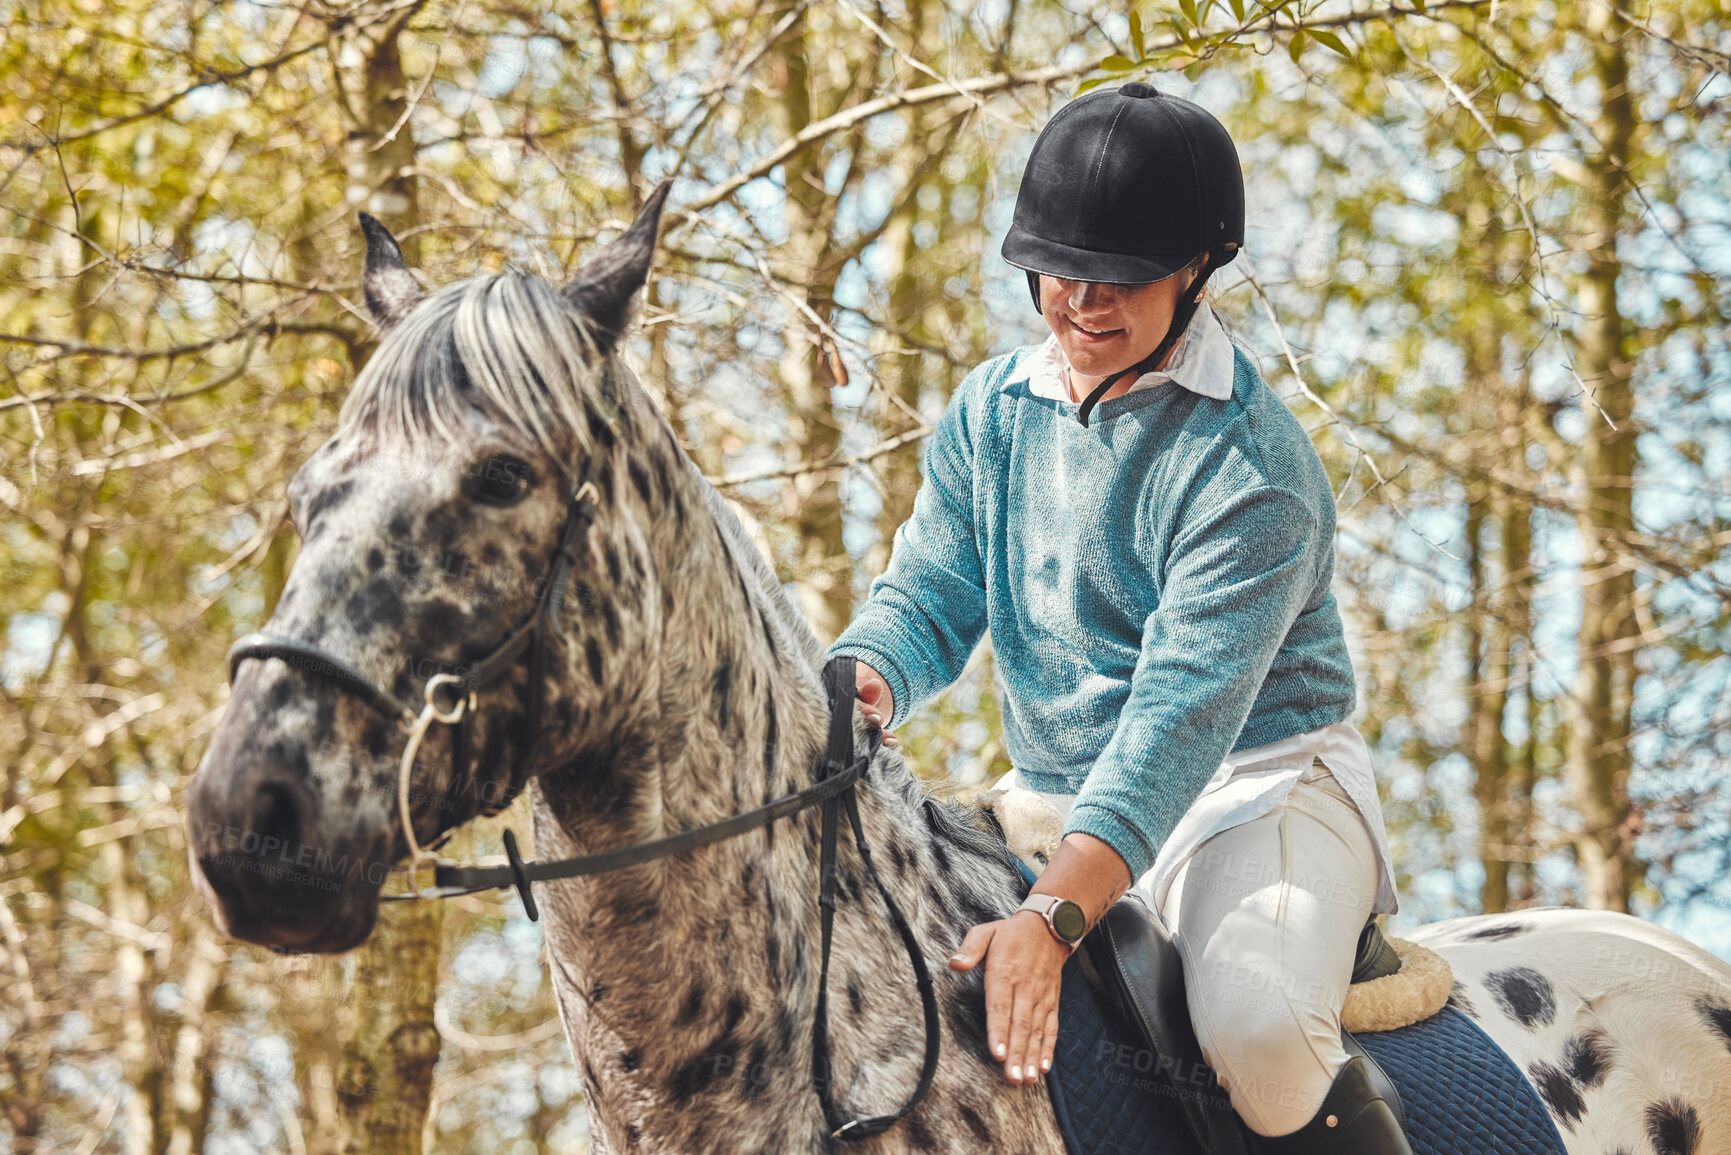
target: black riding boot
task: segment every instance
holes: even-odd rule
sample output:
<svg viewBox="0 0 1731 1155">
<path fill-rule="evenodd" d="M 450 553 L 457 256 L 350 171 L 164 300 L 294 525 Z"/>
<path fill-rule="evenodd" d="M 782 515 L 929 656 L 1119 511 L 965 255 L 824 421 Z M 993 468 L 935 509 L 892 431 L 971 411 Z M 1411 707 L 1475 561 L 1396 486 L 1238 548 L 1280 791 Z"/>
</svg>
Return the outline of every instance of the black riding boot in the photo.
<svg viewBox="0 0 1731 1155">
<path fill-rule="evenodd" d="M 1251 1134 L 1252 1149 L 1260 1155 L 1413 1155 L 1393 1109 L 1371 1085 L 1365 1058 L 1354 1055 L 1339 1072 L 1315 1117 L 1295 1133 L 1274 1138 Z"/>
</svg>

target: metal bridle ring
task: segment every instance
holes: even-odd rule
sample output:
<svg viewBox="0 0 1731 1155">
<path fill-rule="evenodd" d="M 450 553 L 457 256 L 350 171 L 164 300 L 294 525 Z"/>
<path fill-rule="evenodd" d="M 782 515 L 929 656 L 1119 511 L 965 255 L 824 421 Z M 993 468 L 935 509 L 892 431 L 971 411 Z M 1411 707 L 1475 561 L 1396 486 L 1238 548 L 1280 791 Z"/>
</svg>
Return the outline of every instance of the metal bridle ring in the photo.
<svg viewBox="0 0 1731 1155">
<path fill-rule="evenodd" d="M 429 678 L 424 687 L 424 699 L 426 707 L 431 711 L 433 720 L 451 725 L 461 720 L 466 708 L 473 705 L 473 692 L 459 693 L 447 710 L 441 710 L 436 699 L 440 689 L 449 686 L 461 686 L 464 680 L 456 674 L 441 673 Z"/>
</svg>

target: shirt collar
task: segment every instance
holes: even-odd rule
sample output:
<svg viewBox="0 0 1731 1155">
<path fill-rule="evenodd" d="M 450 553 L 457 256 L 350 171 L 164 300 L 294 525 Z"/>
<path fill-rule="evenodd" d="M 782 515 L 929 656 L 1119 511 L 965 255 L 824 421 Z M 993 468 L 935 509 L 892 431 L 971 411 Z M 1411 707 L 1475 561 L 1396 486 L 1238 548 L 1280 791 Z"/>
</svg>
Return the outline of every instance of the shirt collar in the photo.
<svg viewBox="0 0 1731 1155">
<path fill-rule="evenodd" d="M 1212 307 L 1204 302 L 1197 310 L 1166 363 L 1166 369 L 1144 373 L 1130 386 L 1130 393 L 1170 381 L 1187 390 L 1218 401 L 1231 398 L 1234 378 L 1233 347 Z M 1025 380 L 1035 396 L 1075 403 L 1066 384 L 1067 362 L 1054 334 L 1050 336 L 1020 366 L 1007 384 Z"/>
</svg>

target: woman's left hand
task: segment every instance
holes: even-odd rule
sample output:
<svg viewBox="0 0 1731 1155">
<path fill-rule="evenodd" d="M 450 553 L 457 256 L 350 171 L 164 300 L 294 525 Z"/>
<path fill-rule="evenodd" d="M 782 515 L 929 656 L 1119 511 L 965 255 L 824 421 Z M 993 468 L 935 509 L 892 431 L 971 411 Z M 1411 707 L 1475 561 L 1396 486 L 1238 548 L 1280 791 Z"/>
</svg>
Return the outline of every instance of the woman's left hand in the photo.
<svg viewBox="0 0 1731 1155">
<path fill-rule="evenodd" d="M 948 962 L 953 970 L 966 972 L 985 960 L 984 984 L 987 1014 L 988 1045 L 994 1057 L 1002 1061 L 1007 1079 L 1012 1083 L 1031 1083 L 1050 1069 L 1057 1037 L 1061 969 L 1072 951 L 1051 935 L 1043 919 L 1034 912 L 1020 912 L 1009 918 L 973 926 Z"/>
</svg>

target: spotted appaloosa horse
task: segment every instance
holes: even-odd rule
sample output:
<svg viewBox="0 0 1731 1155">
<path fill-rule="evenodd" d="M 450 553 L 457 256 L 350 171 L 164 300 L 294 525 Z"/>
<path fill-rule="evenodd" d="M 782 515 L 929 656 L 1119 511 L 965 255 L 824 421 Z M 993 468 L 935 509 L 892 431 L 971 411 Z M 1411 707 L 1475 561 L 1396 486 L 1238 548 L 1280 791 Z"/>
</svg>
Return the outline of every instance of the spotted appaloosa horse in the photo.
<svg viewBox="0 0 1731 1155">
<path fill-rule="evenodd" d="M 563 291 L 519 272 L 478 277 L 423 296 L 389 234 L 369 220 L 365 298 L 384 335 L 342 409 L 335 435 L 309 458 L 288 489 L 302 548 L 268 630 L 312 643 L 412 701 L 430 669 L 458 669 L 489 651 L 535 607 L 579 466 L 599 454 L 598 513 L 582 545 L 546 663 L 542 723 L 527 760 L 536 848 L 547 859 L 631 845 L 721 819 L 811 783 L 828 717 L 818 674 L 823 652 L 724 502 L 697 471 L 613 350 L 650 263 L 664 187 L 629 232 L 599 252 Z M 618 1152 L 834 1151 L 812 1084 L 811 1027 L 816 999 L 818 814 L 810 811 L 737 839 L 608 875 L 544 884 L 539 892 L 555 989 L 599 1146 Z M 1572 1153 L 1731 1152 L 1731 970 L 1673 936 L 1625 917 L 1559 912 L 1447 923 L 1418 935 L 1453 961 L 1462 982 L 1457 998 L 1526 1069 L 1556 1114 Z M 193 875 L 231 935 L 286 950 L 339 952 L 364 942 L 376 921 L 384 866 L 407 852 L 395 805 L 398 727 L 320 672 L 274 659 L 242 662 L 227 710 L 188 794 Z M 881 749 L 860 789 L 860 812 L 886 883 L 922 941 L 940 1000 L 944 1061 L 920 1110 L 859 1150 L 1062 1152 L 1045 1088 L 1007 1085 L 986 1053 L 980 972 L 956 975 L 943 964 L 969 925 L 1007 915 L 1019 903 L 1018 879 L 972 809 L 926 797 L 895 750 Z M 835 1100 L 857 1117 L 896 1109 L 920 1068 L 921 1022 L 908 966 L 850 837 L 843 837 L 831 992 Z M 526 667 L 480 692 L 463 766 L 453 767 L 451 726 L 433 726 L 424 747 L 413 822 L 422 843 L 509 799 L 530 682 Z"/>
</svg>

